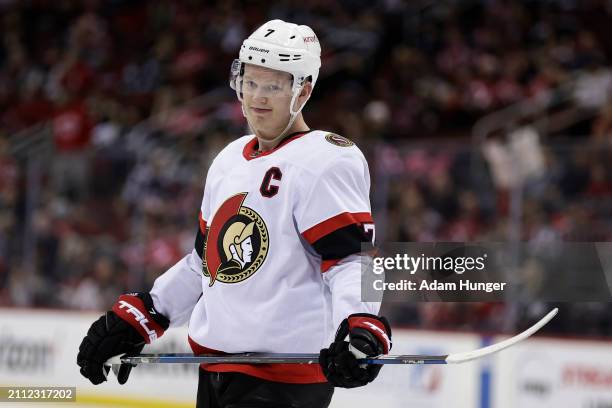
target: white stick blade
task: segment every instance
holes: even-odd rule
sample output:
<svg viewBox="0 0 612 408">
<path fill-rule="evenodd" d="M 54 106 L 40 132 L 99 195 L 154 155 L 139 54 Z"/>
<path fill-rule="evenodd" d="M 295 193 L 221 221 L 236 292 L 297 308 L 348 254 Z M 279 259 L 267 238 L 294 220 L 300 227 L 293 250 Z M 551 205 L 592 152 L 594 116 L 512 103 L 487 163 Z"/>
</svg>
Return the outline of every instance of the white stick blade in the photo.
<svg viewBox="0 0 612 408">
<path fill-rule="evenodd" d="M 558 312 L 558 308 L 555 308 L 535 324 L 523 332 L 515 336 L 498 343 L 479 349 L 467 352 L 449 354 L 445 361 L 450 364 L 454 364 L 461 363 L 481 358 L 488 355 L 498 352 L 516 344 L 531 336 L 549 322 Z"/>
</svg>

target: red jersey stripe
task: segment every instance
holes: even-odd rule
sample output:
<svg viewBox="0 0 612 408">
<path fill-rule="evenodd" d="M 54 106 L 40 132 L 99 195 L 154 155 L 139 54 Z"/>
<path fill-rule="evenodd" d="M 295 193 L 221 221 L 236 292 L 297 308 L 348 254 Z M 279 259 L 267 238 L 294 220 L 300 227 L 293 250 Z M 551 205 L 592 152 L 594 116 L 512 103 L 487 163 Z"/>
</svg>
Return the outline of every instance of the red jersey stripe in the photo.
<svg viewBox="0 0 612 408">
<path fill-rule="evenodd" d="M 319 364 L 258 364 L 254 365 L 244 364 L 201 364 L 200 368 L 206 371 L 213 372 L 238 372 L 271 381 L 287 383 L 301 384 L 322 383 L 327 381 Z M 226 353 L 203 346 L 194 341 L 190 336 L 188 340 L 194 354 L 198 355 L 207 353 L 220 354 L 228 354 Z"/>
<path fill-rule="evenodd" d="M 243 149 L 243 157 L 248 161 L 255 159 L 259 157 L 266 156 L 274 152 L 282 147 L 288 143 L 301 137 L 310 132 L 311 131 L 306 131 L 287 136 L 277 146 L 270 150 L 263 152 L 258 152 L 258 140 L 256 136 L 248 142 Z"/>
<path fill-rule="evenodd" d="M 325 272 L 335 265 L 340 262 L 341 259 L 337 259 L 333 260 L 323 260 L 321 264 L 321 272 Z"/>
<path fill-rule="evenodd" d="M 311 244 L 313 244 L 320 239 L 338 229 L 352 224 L 373 223 L 373 220 L 371 214 L 366 212 L 360 213 L 354 213 L 344 212 L 328 219 L 310 228 L 302 233 L 303 237 Z"/>
</svg>

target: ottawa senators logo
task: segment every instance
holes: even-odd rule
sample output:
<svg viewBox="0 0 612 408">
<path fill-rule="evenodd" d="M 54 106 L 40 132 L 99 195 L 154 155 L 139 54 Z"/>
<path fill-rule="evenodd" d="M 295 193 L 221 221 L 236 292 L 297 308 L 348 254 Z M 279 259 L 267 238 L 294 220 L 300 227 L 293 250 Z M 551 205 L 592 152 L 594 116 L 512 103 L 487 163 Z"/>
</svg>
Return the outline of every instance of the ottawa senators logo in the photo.
<svg viewBox="0 0 612 408">
<path fill-rule="evenodd" d="M 210 278 L 209 286 L 213 285 L 217 280 L 226 283 L 236 283 L 246 280 L 258 270 L 263 263 L 267 255 L 269 238 L 267 228 L 261 217 L 253 210 L 242 205 L 248 193 L 241 193 L 231 197 L 224 202 L 217 211 L 209 228 L 204 246 L 204 254 L 202 263 L 204 275 Z"/>
<path fill-rule="evenodd" d="M 340 147 L 349 147 L 354 145 L 354 142 L 346 138 L 339 135 L 332 133 L 330 133 L 325 136 L 326 140 L 330 143 Z"/>
</svg>

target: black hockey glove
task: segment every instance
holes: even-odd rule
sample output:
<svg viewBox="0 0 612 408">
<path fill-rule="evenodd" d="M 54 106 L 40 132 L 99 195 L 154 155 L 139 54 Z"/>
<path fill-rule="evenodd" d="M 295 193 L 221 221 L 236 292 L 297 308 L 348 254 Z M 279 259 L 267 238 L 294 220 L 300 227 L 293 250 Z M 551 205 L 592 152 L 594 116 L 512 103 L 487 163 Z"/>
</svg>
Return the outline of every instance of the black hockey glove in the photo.
<svg viewBox="0 0 612 408">
<path fill-rule="evenodd" d="M 391 328 L 386 318 L 368 314 L 353 314 L 343 320 L 338 329 L 334 341 L 329 348 L 321 350 L 319 360 L 324 374 L 330 383 L 337 387 L 350 388 L 364 386 L 376 378 L 383 365 L 362 365 L 358 363 L 357 358 L 372 357 L 388 353 L 391 348 Z M 345 341 L 348 335 L 349 341 Z"/>
<path fill-rule="evenodd" d="M 107 312 L 91 325 L 79 348 L 79 352 L 77 356 L 77 364 L 81 367 L 80 372 L 95 385 L 105 382 L 109 369 L 104 363 L 111 357 L 125 353 L 129 355 L 141 353 L 145 343 L 149 343 L 163 334 L 169 325 L 169 320 L 155 310 L 151 296 L 147 293 L 133 293 L 120 296 L 112 311 Z M 123 384 L 127 381 L 133 365 L 127 364 L 121 364 L 117 375 L 118 383 Z"/>
</svg>

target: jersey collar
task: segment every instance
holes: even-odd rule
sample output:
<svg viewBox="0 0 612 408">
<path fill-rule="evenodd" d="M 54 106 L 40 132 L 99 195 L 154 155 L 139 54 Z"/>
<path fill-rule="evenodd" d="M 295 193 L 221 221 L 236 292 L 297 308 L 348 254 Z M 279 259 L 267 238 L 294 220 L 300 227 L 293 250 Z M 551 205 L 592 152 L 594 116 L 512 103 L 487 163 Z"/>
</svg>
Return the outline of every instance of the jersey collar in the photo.
<svg viewBox="0 0 612 408">
<path fill-rule="evenodd" d="M 308 129 L 308 131 L 296 132 L 290 134 L 284 137 L 280 143 L 274 148 L 270 150 L 263 152 L 258 152 L 258 140 L 256 136 L 246 144 L 243 150 L 243 156 L 247 161 L 271 154 L 285 145 L 313 131 Z"/>
</svg>

